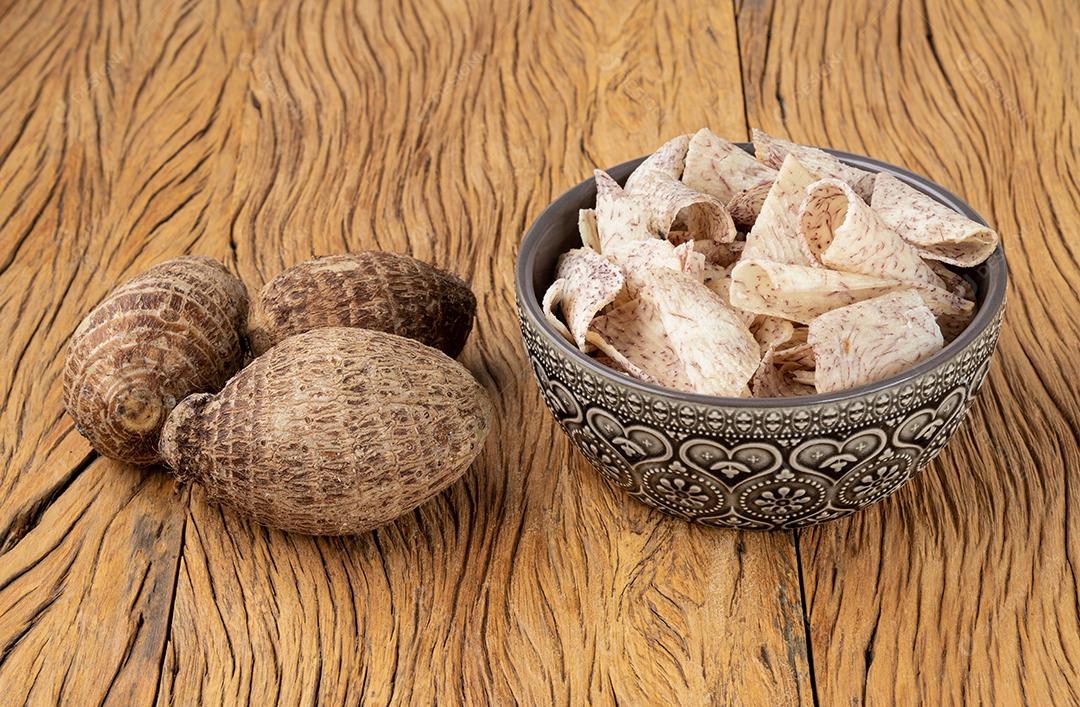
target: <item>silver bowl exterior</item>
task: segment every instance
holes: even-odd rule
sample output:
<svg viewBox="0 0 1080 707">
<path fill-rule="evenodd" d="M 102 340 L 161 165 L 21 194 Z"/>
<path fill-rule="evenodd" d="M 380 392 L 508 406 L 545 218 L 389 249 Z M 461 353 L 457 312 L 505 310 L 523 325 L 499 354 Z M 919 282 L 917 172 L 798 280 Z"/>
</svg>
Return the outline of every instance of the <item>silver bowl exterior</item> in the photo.
<svg viewBox="0 0 1080 707">
<path fill-rule="evenodd" d="M 523 342 L 546 406 L 574 445 L 604 478 L 633 497 L 668 514 L 705 525 L 767 530 L 805 527 L 845 516 L 891 495 L 930 463 L 961 424 L 988 371 L 1001 326 L 1005 303 L 1006 267 L 1001 248 L 979 268 L 961 271 L 975 286 L 978 306 L 974 320 L 962 334 L 934 357 L 895 377 L 839 393 L 780 399 L 734 399 L 694 395 L 643 383 L 594 361 L 566 342 L 544 318 L 538 300 L 552 277 L 555 258 L 576 242 L 577 209 L 595 204 L 595 188 L 588 179 L 558 198 L 535 222 L 522 243 L 517 270 L 517 300 Z M 872 171 L 886 170 L 970 217 L 982 221 L 966 204 L 939 186 L 905 170 L 864 157 L 832 151 L 844 161 Z M 611 175 L 622 182 L 641 159 L 612 168 Z"/>
</svg>

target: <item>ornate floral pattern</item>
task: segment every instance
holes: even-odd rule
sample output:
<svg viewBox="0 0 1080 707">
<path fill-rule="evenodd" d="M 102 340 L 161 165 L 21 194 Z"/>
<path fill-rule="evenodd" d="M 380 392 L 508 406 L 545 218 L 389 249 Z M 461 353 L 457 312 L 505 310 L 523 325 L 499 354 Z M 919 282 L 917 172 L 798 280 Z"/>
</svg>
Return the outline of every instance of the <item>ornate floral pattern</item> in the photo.
<svg viewBox="0 0 1080 707">
<path fill-rule="evenodd" d="M 705 475 L 693 472 L 678 461 L 674 461 L 667 465 L 649 468 L 643 472 L 641 488 L 645 500 L 662 509 L 680 516 L 693 519 L 705 514 L 714 512 L 723 504 L 723 493 L 717 484 Z"/>
<path fill-rule="evenodd" d="M 545 404 L 587 460 L 608 479 L 644 502 L 679 517 L 710 525 L 757 529 L 793 528 L 811 525 L 847 515 L 894 492 L 934 457 L 961 423 L 973 397 L 985 377 L 1001 324 L 1001 311 L 990 327 L 952 359 L 904 385 L 833 403 L 734 407 L 690 403 L 673 396 L 646 391 L 597 372 L 559 351 L 522 314 L 522 334 Z"/>
<path fill-rule="evenodd" d="M 854 469 L 842 478 L 837 488 L 836 503 L 840 505 L 858 508 L 881 499 L 895 491 L 909 478 L 913 463 L 909 451 L 886 449 L 870 463 Z"/>
<path fill-rule="evenodd" d="M 785 467 L 772 477 L 750 483 L 740 490 L 736 507 L 742 514 L 758 520 L 768 520 L 778 525 L 819 511 L 827 502 L 825 485 L 823 481 L 810 475 L 802 474 L 797 475 Z"/>
</svg>

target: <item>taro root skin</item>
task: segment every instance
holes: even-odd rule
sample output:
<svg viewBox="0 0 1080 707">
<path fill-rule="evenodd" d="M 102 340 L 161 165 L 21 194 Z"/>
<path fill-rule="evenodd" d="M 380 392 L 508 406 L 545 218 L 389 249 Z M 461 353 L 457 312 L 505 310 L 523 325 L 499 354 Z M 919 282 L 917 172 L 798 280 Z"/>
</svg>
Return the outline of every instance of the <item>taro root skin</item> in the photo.
<svg viewBox="0 0 1080 707">
<path fill-rule="evenodd" d="M 178 401 L 195 392 L 218 390 L 243 364 L 242 333 L 249 300 L 244 285 L 217 260 L 200 256 L 184 256 L 160 263 L 117 288 L 86 316 L 72 336 L 64 369 L 64 404 L 76 427 L 102 456 L 140 465 L 158 462 L 158 436 L 168 414 Z"/>
<path fill-rule="evenodd" d="M 252 302 L 247 337 L 252 352 L 256 357 L 287 337 L 321 327 L 356 327 L 377 330 L 418 340 L 456 358 L 461 351 L 471 330 L 476 307 L 475 297 L 464 282 L 455 276 L 406 255 L 370 251 L 315 258 L 285 270 L 265 285 Z"/>
<path fill-rule="evenodd" d="M 393 520 L 438 494 L 462 475 L 481 450 L 493 410 L 486 392 L 463 366 L 437 350 L 410 339 L 371 330 L 338 327 L 317 329 L 285 339 L 245 367 L 216 395 L 193 395 L 180 403 L 168 418 L 161 437 L 161 455 L 181 481 L 195 481 L 204 487 L 209 499 L 267 526 L 309 535 L 343 535 L 359 533 Z"/>
</svg>

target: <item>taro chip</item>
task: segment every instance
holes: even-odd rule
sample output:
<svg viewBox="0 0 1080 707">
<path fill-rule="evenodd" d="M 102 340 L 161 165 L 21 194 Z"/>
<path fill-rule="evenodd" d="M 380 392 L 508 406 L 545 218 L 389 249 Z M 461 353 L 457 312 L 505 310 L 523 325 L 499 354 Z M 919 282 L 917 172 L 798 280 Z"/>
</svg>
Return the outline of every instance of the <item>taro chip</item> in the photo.
<svg viewBox="0 0 1080 707">
<path fill-rule="evenodd" d="M 975 303 L 975 292 L 971 283 L 959 274 L 951 270 L 940 261 L 926 261 L 944 283 L 948 292 L 966 302 Z M 969 310 L 958 309 L 948 312 L 939 314 L 937 320 L 946 344 L 950 343 L 969 325 L 975 314 L 975 309 L 973 305 Z"/>
<path fill-rule="evenodd" d="M 806 371 L 794 370 L 780 365 L 776 362 L 774 351 L 769 351 L 764 355 L 758 368 L 751 380 L 750 387 L 753 396 L 764 398 L 789 397 L 813 394 L 815 389 L 812 383 L 808 384 L 799 380 L 798 376 Z"/>
<path fill-rule="evenodd" d="M 995 250 L 1000 240 L 996 232 L 984 225 L 970 219 L 887 173 L 879 173 L 874 184 L 872 206 L 882 220 L 908 242 L 915 246 L 924 257 L 964 267 L 972 267 L 985 261 Z"/>
<path fill-rule="evenodd" d="M 694 251 L 703 255 L 706 265 L 721 266 L 725 267 L 731 265 L 738 260 L 745 245 L 745 241 L 733 241 L 729 243 L 721 243 L 709 240 L 694 240 L 693 245 Z M 691 240 L 690 232 L 686 231 L 673 231 L 668 234 L 667 240 L 676 245 L 681 245 Z"/>
<path fill-rule="evenodd" d="M 602 352 L 593 353 L 593 358 L 599 363 L 609 368 L 617 370 L 626 370 L 621 363 L 613 358 Z"/>
<path fill-rule="evenodd" d="M 706 265 L 703 275 L 703 284 L 712 292 L 721 298 L 725 303 L 748 328 L 757 320 L 757 314 L 733 306 L 730 300 L 730 268 Z"/>
<path fill-rule="evenodd" d="M 660 267 L 686 272 L 701 282 L 706 265 L 705 258 L 694 251 L 694 241 L 689 241 L 674 247 L 668 240 L 654 239 L 619 243 L 608 249 L 607 257 L 621 269 L 625 279 L 625 297 L 617 303 L 637 296 L 642 284 L 639 275 L 646 269 Z"/>
<path fill-rule="evenodd" d="M 779 168 L 789 154 L 796 157 L 804 167 L 819 178 L 834 178 L 847 182 L 860 197 L 869 202 L 874 189 L 874 174 L 845 164 L 831 154 L 817 148 L 797 144 L 783 139 L 770 136 L 757 129 L 752 129 L 752 138 L 757 158 L 771 167 Z"/>
<path fill-rule="evenodd" d="M 702 241 L 689 241 L 675 247 L 674 253 L 679 263 L 678 271 L 688 274 L 697 281 L 702 283 L 704 276 L 704 272 L 707 262 L 705 254 L 697 250 L 697 244 Z"/>
<path fill-rule="evenodd" d="M 975 307 L 974 302 L 957 296 L 944 289 L 914 285 L 913 289 L 921 296 L 924 302 L 937 317 L 953 317 L 969 321 L 973 316 Z M 905 284 L 910 285 L 910 283 L 901 283 L 898 289 L 902 289 Z"/>
<path fill-rule="evenodd" d="M 763 355 L 767 352 L 773 350 L 790 341 L 794 334 L 795 328 L 791 322 L 784 319 L 766 316 L 752 326 L 751 330 L 761 349 Z"/>
<path fill-rule="evenodd" d="M 746 326 L 721 298 L 700 283 L 684 274 L 667 269 L 650 269 L 643 273 L 644 286 L 641 291 L 641 299 L 655 308 L 666 334 L 683 365 L 692 392 L 722 396 L 746 397 L 749 393 L 747 385 L 757 368 L 760 356 L 758 344 Z"/>
<path fill-rule="evenodd" d="M 871 208 L 845 183 L 836 179 L 823 179 L 810 186 L 799 211 L 799 226 L 810 255 L 819 262 L 834 269 L 877 276 L 943 288 L 945 284 L 922 258 L 917 250 L 884 224 Z"/>
<path fill-rule="evenodd" d="M 579 232 L 583 246 L 592 249 L 599 253 L 602 249 L 597 224 L 597 217 L 595 209 L 579 209 Z"/>
<path fill-rule="evenodd" d="M 786 345 L 789 347 L 805 344 L 807 340 L 808 326 L 799 324 L 794 326 L 791 338 L 789 340 Z"/>
<path fill-rule="evenodd" d="M 960 312 L 938 315 L 937 322 L 942 334 L 945 344 L 951 343 L 967 328 L 974 316 L 974 311 L 968 312 Z"/>
<path fill-rule="evenodd" d="M 787 371 L 793 381 L 799 384 L 814 388 L 816 389 L 816 371 L 813 369 L 794 369 Z"/>
<path fill-rule="evenodd" d="M 691 386 L 686 377 L 683 365 L 668 338 L 655 307 L 639 299 L 632 299 L 594 320 L 588 335 L 588 341 L 618 364 L 619 368 L 635 378 L 681 390 L 690 390 Z"/>
<path fill-rule="evenodd" d="M 816 180 L 794 157 L 789 156 L 785 160 L 763 203 L 761 211 L 748 235 L 742 257 L 746 259 L 760 259 L 780 263 L 789 263 L 799 265 L 811 265 L 810 260 L 804 250 L 805 246 L 799 232 L 798 212 L 807 188 Z"/>
<path fill-rule="evenodd" d="M 763 181 L 771 181 L 775 178 L 776 170 L 760 162 L 740 147 L 716 135 L 706 128 L 702 128 L 690 140 L 685 159 L 685 167 L 682 173 L 682 181 L 692 189 L 711 195 L 725 203 L 730 202 L 733 197 Z"/>
<path fill-rule="evenodd" d="M 556 279 L 549 287 L 544 296 L 542 302 L 542 307 L 546 320 L 566 339 L 572 343 L 576 343 L 573 336 L 563 323 L 554 312 L 554 307 L 559 304 L 562 298 L 564 289 L 566 283 L 565 279 Z"/>
<path fill-rule="evenodd" d="M 607 174 L 600 169 L 594 172 L 597 189 L 597 196 L 595 212 L 598 238 L 600 246 L 599 252 L 606 254 L 613 245 L 632 241 L 652 239 L 656 236 L 649 228 L 649 215 L 642 201 L 628 194 Z"/>
<path fill-rule="evenodd" d="M 830 310 L 885 293 L 895 288 L 891 283 L 872 277 L 806 266 L 799 266 L 762 260 L 743 260 L 736 264 L 731 273 L 730 300 L 732 305 L 748 311 L 807 324 L 819 315 Z"/>
<path fill-rule="evenodd" d="M 557 295 L 563 315 L 573 339 L 580 350 L 586 351 L 586 334 L 590 324 L 598 312 L 614 300 L 624 286 L 624 276 L 617 266 L 588 248 L 569 250 L 560 257 L 556 272 L 557 281 L 562 281 L 561 292 Z"/>
<path fill-rule="evenodd" d="M 815 362 L 812 346 L 804 340 L 800 343 L 795 343 L 775 350 L 774 357 L 775 364 L 792 369 L 814 370 Z M 805 337 L 808 327 L 801 327 Z"/>
<path fill-rule="evenodd" d="M 675 179 L 679 179 L 684 170 L 684 164 L 690 139 L 689 135 L 682 135 L 668 141 L 642 162 L 628 178 L 625 187 L 627 191 L 635 191 L 642 181 L 648 181 L 650 172 L 659 172 Z"/>
<path fill-rule="evenodd" d="M 715 197 L 692 190 L 676 178 L 665 172 L 653 170 L 642 175 L 626 193 L 640 200 L 649 215 L 648 227 L 652 232 L 666 236 L 672 230 L 688 230 L 692 238 L 726 242 L 733 241 L 737 233 L 734 224 L 723 203 Z"/>
<path fill-rule="evenodd" d="M 746 231 L 751 230 L 760 214 L 763 206 L 774 180 L 768 179 L 757 183 L 734 195 L 728 203 L 727 208 L 737 228 Z"/>
<path fill-rule="evenodd" d="M 963 299 L 971 301 L 975 301 L 975 292 L 973 287 L 970 282 L 961 275 L 955 272 L 939 261 L 929 260 L 927 263 L 934 272 L 943 282 L 947 290 L 951 293 Z"/>
<path fill-rule="evenodd" d="M 834 310 L 820 316 L 810 324 L 808 340 L 814 351 L 816 362 L 814 384 L 819 393 L 842 390 L 883 379 L 901 372 L 928 358 L 943 347 L 943 339 L 933 314 L 916 291 L 906 290 L 887 294 Z"/>
<path fill-rule="evenodd" d="M 954 315 L 969 312 L 973 305 L 941 288 L 929 287 L 893 279 L 807 266 L 802 266 L 759 260 L 742 260 L 732 269 L 730 299 L 733 306 L 753 312 L 808 324 L 816 317 L 831 310 L 902 289 L 915 288 L 926 303 L 937 314 Z"/>
</svg>

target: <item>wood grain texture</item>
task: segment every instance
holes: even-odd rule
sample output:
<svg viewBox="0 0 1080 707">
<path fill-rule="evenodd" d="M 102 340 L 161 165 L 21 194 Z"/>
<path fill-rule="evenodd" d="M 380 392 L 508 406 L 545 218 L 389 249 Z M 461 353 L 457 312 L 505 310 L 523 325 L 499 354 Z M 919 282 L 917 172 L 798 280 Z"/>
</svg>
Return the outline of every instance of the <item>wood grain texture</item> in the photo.
<svg viewBox="0 0 1080 707">
<path fill-rule="evenodd" d="M 14 137 L 2 201 L 8 266 L 0 278 L 19 315 L 4 318 L 27 348 L 7 382 L 8 399 L 22 404 L 21 417 L 5 418 L 5 511 L 18 529 L 7 557 L 51 558 L 52 512 L 67 501 L 91 556 L 110 514 L 86 502 L 87 471 L 48 451 L 49 433 L 84 459 L 88 452 L 58 411 L 56 358 L 79 318 L 117 280 L 167 256 L 191 251 L 223 257 L 253 290 L 281 270 L 312 255 L 367 248 L 406 252 L 463 275 L 479 297 L 479 318 L 463 360 L 496 398 L 498 422 L 485 451 L 463 481 L 419 511 L 380 531 L 350 539 L 316 540 L 263 530 L 207 504 L 201 491 L 175 495 L 166 476 L 129 477 L 143 514 L 162 519 L 161 552 L 144 561 L 165 584 L 139 622 L 124 597 L 25 605 L 23 584 L 0 589 L 4 645 L 13 646 L 0 667 L 0 680 L 37 700 L 93 700 L 100 693 L 136 685 L 131 702 L 298 702 L 493 703 L 811 702 L 796 560 L 791 536 L 713 533 L 654 514 L 605 485 L 567 443 L 542 408 L 520 347 L 512 298 L 512 265 L 520 233 L 553 196 L 592 170 L 650 150 L 663 136 L 710 122 L 719 132 L 746 135 L 732 8 L 724 5 L 699 17 L 687 3 L 604 9 L 520 4 L 249 4 L 176 3 L 69 8 L 45 3 L 7 9 L 11 43 L 4 45 L 8 116 L 26 129 Z M 89 685 L 29 677 L 23 667 L 77 650 L 73 641 L 45 650 L 47 628 L 73 620 L 72 608 L 97 621 L 116 616 L 115 643 L 125 646 L 148 634 L 153 650 L 80 650 L 85 676 L 121 675 Z M 85 573 L 65 575 L 38 559 L 35 585 L 64 599 L 95 585 Z M 71 253 L 56 272 L 74 282 L 65 296 L 48 277 L 34 277 L 58 242 Z M 72 11 L 85 30 L 55 33 L 65 57 L 38 57 L 59 16 Z M 34 207 L 48 213 L 77 208 L 86 215 L 34 221 Z M 68 145 L 69 154 L 33 159 L 32 147 Z M 127 583 L 130 572 L 116 567 L 108 580 Z M 92 460 L 105 478 L 118 465 Z M 34 317 L 48 319 L 39 330 L 25 328 Z"/>
<path fill-rule="evenodd" d="M 702 8 L 688 1 L 621 4 L 424 1 L 379 4 L 182 0 L 87 3 L 0 1 L 0 307 L 0 609 L 0 693 L 18 703 L 176 703 L 614 704 L 1069 703 L 1080 699 L 1075 471 L 1080 467 L 1078 386 L 1068 352 L 1078 344 L 1078 219 L 1076 44 L 1063 28 L 1080 25 L 1076 3 L 852 2 L 744 0 Z M 967 197 L 1004 235 L 1013 281 L 999 358 L 969 420 L 931 469 L 889 502 L 800 536 L 696 529 L 647 509 L 607 486 L 571 448 L 544 411 L 518 340 L 511 269 L 520 234 L 549 201 L 591 171 L 645 153 L 667 137 L 706 125 L 722 136 L 747 136 L 748 122 L 779 134 L 871 154 L 926 174 Z M 496 400 L 496 423 L 483 454 L 458 484 L 405 518 L 365 536 L 319 540 L 262 529 L 207 503 L 201 490 L 179 488 L 160 470 L 139 471 L 94 456 L 63 414 L 60 378 L 64 348 L 79 319 L 118 282 L 167 257 L 193 252 L 221 258 L 255 290 L 286 267 L 315 255 L 376 248 L 407 253 L 463 276 L 478 296 L 478 319 L 462 359 Z"/>
<path fill-rule="evenodd" d="M 1001 232 L 1011 275 L 1006 321 L 990 378 L 957 436 L 928 470 L 890 500 L 845 520 L 803 533 L 800 539 L 817 691 L 821 703 L 984 704 L 1075 704 L 1080 701 L 1080 667 L 1078 471 L 1080 467 L 1080 387 L 1069 354 L 1080 343 L 1076 230 L 1080 222 L 1080 104 L 1073 84 L 1080 62 L 1075 43 L 1062 38 L 1061 27 L 1080 27 L 1080 5 L 1050 0 L 1025 4 L 891 1 L 822 4 L 820 13 L 782 2 L 743 2 L 737 10 L 750 123 L 801 141 L 849 149 L 909 167 L 961 194 Z"/>
</svg>

